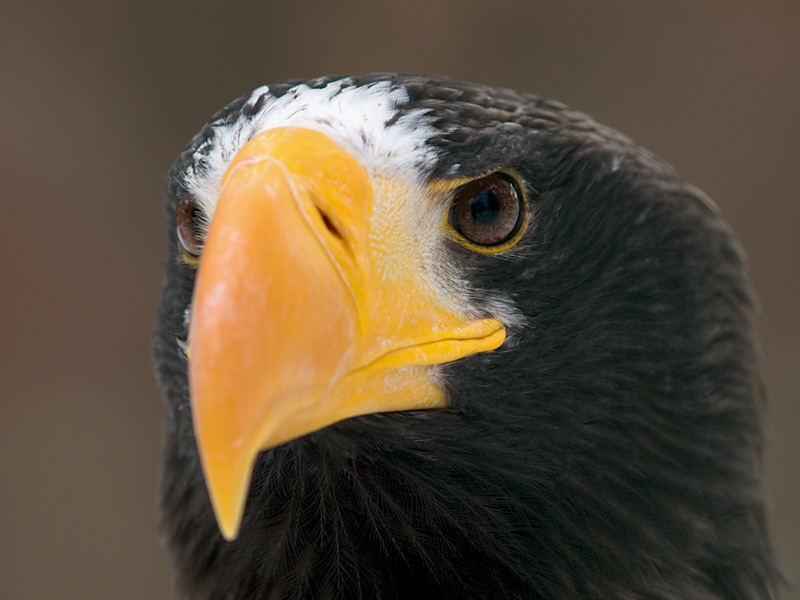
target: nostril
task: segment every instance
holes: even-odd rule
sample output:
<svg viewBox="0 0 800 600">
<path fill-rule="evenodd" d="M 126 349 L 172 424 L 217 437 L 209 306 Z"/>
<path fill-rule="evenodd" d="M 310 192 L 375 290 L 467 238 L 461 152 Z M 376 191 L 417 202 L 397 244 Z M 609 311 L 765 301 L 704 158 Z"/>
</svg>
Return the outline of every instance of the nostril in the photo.
<svg viewBox="0 0 800 600">
<path fill-rule="evenodd" d="M 329 232 L 337 238 L 341 240 L 344 238 L 342 234 L 327 214 L 323 211 L 318 209 L 320 213 L 322 220 Z"/>
</svg>

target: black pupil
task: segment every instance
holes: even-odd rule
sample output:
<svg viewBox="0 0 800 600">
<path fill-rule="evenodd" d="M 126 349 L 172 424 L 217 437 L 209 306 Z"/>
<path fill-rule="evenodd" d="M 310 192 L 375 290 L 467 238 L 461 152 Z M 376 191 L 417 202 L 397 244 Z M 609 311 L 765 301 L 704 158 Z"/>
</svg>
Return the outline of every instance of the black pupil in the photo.
<svg viewBox="0 0 800 600">
<path fill-rule="evenodd" d="M 484 225 L 488 225 L 494 222 L 497 218 L 500 212 L 500 204 L 496 196 L 492 190 L 483 190 L 475 195 L 471 200 L 470 205 L 471 216 L 479 223 Z"/>
</svg>

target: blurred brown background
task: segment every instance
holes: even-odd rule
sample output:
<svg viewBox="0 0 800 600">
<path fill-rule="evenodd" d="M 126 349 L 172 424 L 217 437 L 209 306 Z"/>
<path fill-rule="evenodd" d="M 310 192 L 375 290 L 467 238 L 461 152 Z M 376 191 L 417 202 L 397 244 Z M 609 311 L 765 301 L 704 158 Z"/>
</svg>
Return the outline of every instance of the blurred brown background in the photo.
<svg viewBox="0 0 800 600">
<path fill-rule="evenodd" d="M 441 74 L 529 91 L 557 98 L 621 130 L 669 162 L 714 198 L 749 252 L 752 275 L 763 305 L 760 323 L 766 383 L 771 405 L 767 465 L 770 521 L 778 554 L 788 576 L 800 581 L 800 479 L 796 473 L 800 449 L 800 201 L 800 3 L 600 2 L 405 0 L 396 3 L 303 1 L 278 5 L 266 1 L 247 7 L 221 2 L 48 2 L 6 0 L 0 8 L 0 372 L 0 599 L 167 599 L 171 591 L 157 535 L 156 485 L 159 466 L 161 402 L 150 372 L 148 342 L 166 255 L 161 193 L 165 174 L 175 155 L 216 109 L 260 84 L 320 74 L 388 70 Z"/>
</svg>

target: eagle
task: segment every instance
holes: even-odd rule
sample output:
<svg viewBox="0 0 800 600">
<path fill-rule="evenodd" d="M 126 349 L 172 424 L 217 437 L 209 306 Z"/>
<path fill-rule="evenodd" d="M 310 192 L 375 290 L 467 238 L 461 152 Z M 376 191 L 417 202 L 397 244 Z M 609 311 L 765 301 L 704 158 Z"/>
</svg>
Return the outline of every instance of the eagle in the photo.
<svg viewBox="0 0 800 600">
<path fill-rule="evenodd" d="M 742 252 L 711 199 L 629 138 L 560 103 L 526 93 L 435 77 L 383 73 L 298 80 L 260 87 L 217 112 L 176 159 L 167 178 L 168 260 L 151 350 L 165 406 L 161 528 L 178 599 L 505 599 L 746 600 L 775 598 L 780 587 L 765 524 L 761 475 L 763 397 L 752 323 L 754 302 Z"/>
</svg>

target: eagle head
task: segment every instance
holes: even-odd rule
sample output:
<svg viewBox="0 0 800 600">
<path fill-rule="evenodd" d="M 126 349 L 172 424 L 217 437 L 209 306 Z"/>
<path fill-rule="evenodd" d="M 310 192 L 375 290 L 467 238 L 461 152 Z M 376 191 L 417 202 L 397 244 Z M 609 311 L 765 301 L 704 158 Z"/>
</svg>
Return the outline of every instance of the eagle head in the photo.
<svg viewBox="0 0 800 600">
<path fill-rule="evenodd" d="M 179 156 L 168 175 L 167 204 L 169 243 L 166 280 L 152 350 L 167 409 L 162 494 L 164 534 L 180 598 L 330 598 L 765 599 L 773 595 L 776 579 L 765 532 L 760 483 L 761 415 L 760 386 L 750 320 L 753 304 L 740 250 L 712 202 L 663 163 L 622 135 L 554 101 L 506 90 L 436 78 L 381 74 L 356 77 L 329 77 L 260 87 L 217 113 Z"/>
</svg>

